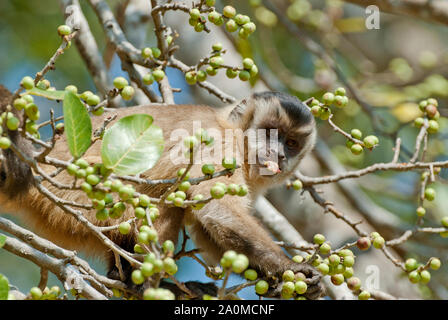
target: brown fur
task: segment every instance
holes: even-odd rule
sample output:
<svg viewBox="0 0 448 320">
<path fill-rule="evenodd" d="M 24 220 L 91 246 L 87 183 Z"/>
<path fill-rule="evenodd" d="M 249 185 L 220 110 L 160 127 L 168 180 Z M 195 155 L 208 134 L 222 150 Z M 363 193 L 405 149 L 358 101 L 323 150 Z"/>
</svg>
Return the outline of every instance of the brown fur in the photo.
<svg viewBox="0 0 448 320">
<path fill-rule="evenodd" d="M 208 196 L 210 188 L 219 180 L 225 183 L 248 184 L 252 197 L 243 197 L 227 196 L 220 200 L 211 201 L 200 210 L 173 208 L 160 208 L 161 214 L 155 225 L 161 241 L 170 239 L 176 242 L 179 231 L 185 223 L 197 247 L 202 250 L 204 259 L 210 264 L 217 264 L 223 252 L 231 249 L 243 253 L 249 258 L 251 266 L 266 275 L 271 274 L 279 275 L 286 269 L 308 272 L 305 266 L 294 263 L 285 255 L 282 249 L 273 242 L 270 236 L 250 213 L 250 208 L 253 197 L 272 185 L 283 182 L 297 166 L 299 161 L 312 146 L 314 138 L 314 132 L 312 138 L 308 138 L 301 153 L 287 171 L 275 177 L 252 177 L 250 165 L 243 164 L 243 170 L 236 170 L 233 176 L 215 179 L 192 186 L 188 192 L 189 198 L 199 193 Z M 163 179 L 175 177 L 177 170 L 185 165 L 173 165 L 168 154 L 177 141 L 170 141 L 170 132 L 177 128 L 185 128 L 192 134 L 194 120 L 201 119 L 203 128 L 218 128 L 224 133 L 225 128 L 244 128 L 257 125 L 269 118 L 289 134 L 297 135 L 297 129 L 302 132 L 314 130 L 314 123 L 298 129 L 282 111 L 278 101 L 260 102 L 250 99 L 242 117 L 232 117 L 230 122 L 226 120 L 228 115 L 222 116 L 211 107 L 184 105 L 142 106 L 116 110 L 112 112 L 118 114 L 118 119 L 131 114 L 142 113 L 153 115 L 154 123 L 163 129 L 165 142 L 164 154 L 154 167 L 141 176 L 146 178 Z M 31 186 L 29 191 L 15 198 L 0 193 L 0 205 L 8 210 L 21 212 L 24 222 L 33 225 L 36 232 L 66 248 L 113 260 L 110 253 L 93 234 L 72 216 L 66 213 Z M 88 204 L 88 197 L 81 191 L 60 190 L 44 181 L 44 186 L 61 198 Z M 106 234 L 114 242 L 131 251 L 136 235 L 123 236 L 117 230 Z M 71 157 L 64 137 L 60 137 L 49 157 L 67 160 Z M 132 211 L 128 210 L 119 221 L 111 219 L 105 222 L 97 222 L 94 211 L 81 210 L 88 220 L 97 225 L 113 225 L 133 217 Z M 92 163 L 101 162 L 100 151 L 101 141 L 96 141 L 83 158 Z M 168 186 L 151 187 L 138 184 L 137 191 L 156 197 L 160 196 Z M 103 116 L 92 118 L 94 130 L 102 126 L 105 117 L 112 114 L 108 113 Z M 55 179 L 66 184 L 73 179 L 64 170 Z M 202 176 L 201 169 L 202 164 L 195 164 L 191 171 L 191 178 Z M 238 140 L 231 142 L 239 154 L 244 143 Z M 45 172 L 51 172 L 56 168 L 44 165 Z M 216 171 L 224 169 L 218 165 Z"/>
<path fill-rule="evenodd" d="M 0 188 L 5 195 L 9 198 L 13 198 L 27 191 L 31 183 L 31 172 L 28 166 L 18 159 L 16 155 L 9 149 L 2 151 L 2 162 L 0 165 Z M 2 128 L 3 130 L 14 144 L 20 146 L 29 157 L 32 152 L 32 147 L 30 142 L 22 137 L 17 131 L 9 131 L 6 125 L 6 121 L 3 121 Z M 12 95 L 7 89 L 0 84 L 0 112 L 3 113 L 5 111 L 12 112 L 16 117 L 21 118 L 21 114 L 10 105 Z M 10 172 L 6 180 L 6 171 Z"/>
</svg>

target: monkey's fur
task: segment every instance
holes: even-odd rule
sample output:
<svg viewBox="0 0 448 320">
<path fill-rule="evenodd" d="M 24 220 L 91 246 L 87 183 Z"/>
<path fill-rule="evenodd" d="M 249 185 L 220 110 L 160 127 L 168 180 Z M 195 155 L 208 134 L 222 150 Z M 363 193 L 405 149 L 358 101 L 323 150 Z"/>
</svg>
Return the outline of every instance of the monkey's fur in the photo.
<svg viewBox="0 0 448 320">
<path fill-rule="evenodd" d="M 154 119 L 154 124 L 163 129 L 165 144 L 164 153 L 154 167 L 140 176 L 155 179 L 167 179 L 175 177 L 177 170 L 186 165 L 173 165 L 168 154 L 178 141 L 170 141 L 171 130 L 183 128 L 193 134 L 193 121 L 201 121 L 202 128 L 219 128 L 224 138 L 224 129 L 278 129 L 279 141 L 277 150 L 269 150 L 278 155 L 281 172 L 273 176 L 264 176 L 257 173 L 263 164 L 247 164 L 248 139 L 237 139 L 227 143 L 235 144 L 239 158 L 245 159 L 241 169 L 237 169 L 232 176 L 208 180 L 193 186 L 186 192 L 189 199 L 199 193 L 208 196 L 211 187 L 217 182 L 247 184 L 251 193 L 245 197 L 229 196 L 209 202 L 200 210 L 160 207 L 160 216 L 155 223 L 161 244 L 168 239 L 177 242 L 179 232 L 184 224 L 207 264 L 217 265 L 224 252 L 231 249 L 244 254 L 249 258 L 250 266 L 263 275 L 280 277 L 286 269 L 304 273 L 309 279 L 308 297 L 317 298 L 322 290 L 319 273 L 308 264 L 294 263 L 273 240 L 260 224 L 250 213 L 251 204 L 255 197 L 273 185 L 283 183 L 294 172 L 303 156 L 313 148 L 315 137 L 315 122 L 307 107 L 296 98 L 283 94 L 266 92 L 257 94 L 240 103 L 218 111 L 208 106 L 184 105 L 141 106 L 119 109 L 92 119 L 93 130 L 100 128 L 108 115 L 118 114 L 117 120 L 130 114 L 143 113 L 151 115 Z M 109 276 L 116 277 L 114 256 L 91 232 L 72 216 L 66 213 L 38 191 L 33 183 L 32 171 L 9 150 L 3 150 L 4 160 L 1 165 L 0 176 L 0 204 L 3 211 L 20 213 L 25 223 L 32 226 L 37 233 L 63 247 L 103 258 L 109 261 Z M 90 201 L 83 191 L 61 190 L 44 181 L 43 185 L 60 198 L 86 204 Z M 123 235 L 116 230 L 105 233 L 110 239 L 132 253 L 137 234 Z M 129 208 L 119 220 L 110 219 L 100 223 L 95 217 L 95 210 L 81 210 L 87 219 L 95 225 L 114 225 L 133 217 L 133 211 Z M 53 150 L 48 156 L 68 161 L 71 157 L 64 135 L 60 136 Z M 136 185 L 136 191 L 159 198 L 170 185 L 149 186 Z M 101 140 L 94 143 L 83 157 L 91 164 L 101 162 L 100 150 Z M 12 141 L 28 155 L 35 149 L 16 132 L 9 132 Z M 1 111 L 10 102 L 11 94 L 0 85 Z M 65 170 L 54 178 L 61 183 L 69 183 L 72 179 Z M 191 177 L 203 176 L 200 163 L 191 168 Z M 54 167 L 41 165 L 47 173 L 55 171 Z M 216 171 L 224 169 L 218 165 Z"/>
</svg>

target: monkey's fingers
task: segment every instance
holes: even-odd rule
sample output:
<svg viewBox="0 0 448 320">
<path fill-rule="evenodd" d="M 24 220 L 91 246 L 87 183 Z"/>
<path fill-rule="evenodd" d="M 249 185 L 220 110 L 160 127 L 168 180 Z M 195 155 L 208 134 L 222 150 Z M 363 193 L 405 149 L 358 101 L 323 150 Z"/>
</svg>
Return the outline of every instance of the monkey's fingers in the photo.
<svg viewBox="0 0 448 320">
<path fill-rule="evenodd" d="M 307 278 L 303 281 L 308 285 L 317 285 L 320 281 L 322 276 L 320 275 L 322 274 L 312 274 L 311 276 L 307 276 Z"/>
<path fill-rule="evenodd" d="M 307 299 L 314 300 L 324 296 L 326 291 L 324 286 L 320 282 L 315 285 L 313 285 L 309 287 L 308 288 L 304 295 Z"/>
<path fill-rule="evenodd" d="M 282 286 L 281 285 L 277 285 L 273 287 L 268 288 L 270 289 L 262 296 L 269 298 L 280 298 L 281 296 L 281 290 Z"/>
<path fill-rule="evenodd" d="M 306 264 L 296 264 L 293 270 L 296 274 L 300 272 L 306 276 L 306 280 L 305 278 L 304 281 L 308 286 L 313 285 L 314 285 L 320 282 L 322 275 L 315 268 L 310 265 Z"/>
</svg>

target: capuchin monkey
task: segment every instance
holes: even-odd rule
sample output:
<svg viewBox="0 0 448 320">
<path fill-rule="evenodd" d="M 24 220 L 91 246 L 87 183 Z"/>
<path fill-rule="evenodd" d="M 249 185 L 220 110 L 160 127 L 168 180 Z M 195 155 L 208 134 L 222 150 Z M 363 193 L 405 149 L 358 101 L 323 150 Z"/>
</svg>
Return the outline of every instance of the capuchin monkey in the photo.
<svg viewBox="0 0 448 320">
<path fill-rule="evenodd" d="M 208 195 L 216 182 L 246 184 L 250 192 L 244 197 L 228 196 L 208 202 L 200 209 L 160 206 L 160 217 L 154 223 L 161 243 L 169 239 L 177 244 L 178 236 L 184 225 L 206 263 L 215 267 L 226 250 L 233 250 L 248 257 L 250 265 L 260 276 L 272 279 L 280 279 L 285 269 L 303 273 L 307 278 L 308 290 L 305 296 L 313 299 L 319 297 L 323 291 L 320 281 L 321 276 L 310 264 L 293 262 L 276 243 L 251 213 L 251 207 L 256 197 L 271 187 L 281 184 L 291 177 L 302 159 L 313 147 L 316 135 L 315 122 L 309 108 L 296 98 L 283 93 L 271 92 L 257 93 L 235 105 L 219 109 L 198 105 L 160 105 L 140 106 L 118 109 L 92 118 L 93 130 L 101 128 L 106 117 L 116 114 L 117 118 L 110 125 L 124 116 L 142 113 L 151 115 L 154 119 L 154 124 L 162 128 L 165 142 L 164 152 L 154 167 L 140 175 L 141 178 L 156 179 L 170 179 L 176 177 L 179 169 L 186 164 L 174 164 L 170 156 L 170 151 L 181 143 L 170 138 L 173 131 L 180 128 L 188 131 L 189 135 L 193 135 L 193 121 L 200 121 L 203 129 L 217 128 L 224 138 L 226 130 L 266 129 L 268 133 L 277 128 L 277 144 L 263 144 L 265 158 L 258 156 L 256 163 L 249 162 L 249 152 L 261 147 L 259 143 L 251 144 L 247 137 L 235 135 L 231 142 L 215 139 L 214 149 L 221 143 L 224 149 L 230 144 L 234 146 L 234 157 L 239 160 L 240 169 L 234 171 L 233 175 L 207 180 L 192 186 L 187 192 L 187 200 L 198 194 Z M 106 260 L 109 264 L 109 278 L 119 278 L 114 255 L 94 234 L 74 217 L 68 214 L 36 189 L 32 170 L 10 150 L 2 150 L 3 158 L 0 169 L 0 205 L 3 211 L 20 214 L 24 222 L 34 228 L 37 233 L 64 248 L 78 251 Z M 83 191 L 60 189 L 43 180 L 43 185 L 57 196 L 66 200 L 86 204 L 91 202 Z M 104 232 L 110 239 L 131 253 L 137 241 L 136 229 L 126 236 L 116 230 Z M 129 207 L 120 219 L 97 220 L 95 210 L 79 209 L 90 222 L 99 226 L 115 225 L 134 217 L 133 210 Z M 61 134 L 49 156 L 68 162 L 71 158 L 65 136 Z M 159 198 L 171 185 L 134 185 L 137 192 Z M 101 140 L 96 140 L 82 158 L 91 164 L 101 163 Z M 9 132 L 12 141 L 26 154 L 31 155 L 36 149 L 17 132 Z M 0 85 L 0 105 L 3 111 L 10 102 L 11 94 Z M 74 180 L 64 169 L 53 178 L 60 183 L 69 184 Z M 190 178 L 204 176 L 200 169 L 204 163 L 195 163 L 190 171 Z M 123 270 L 130 276 L 132 269 L 128 262 L 122 259 Z M 47 174 L 53 172 L 56 168 L 48 165 L 40 165 Z M 273 174 L 261 174 L 267 163 Z M 215 171 L 225 170 L 219 163 Z"/>
</svg>

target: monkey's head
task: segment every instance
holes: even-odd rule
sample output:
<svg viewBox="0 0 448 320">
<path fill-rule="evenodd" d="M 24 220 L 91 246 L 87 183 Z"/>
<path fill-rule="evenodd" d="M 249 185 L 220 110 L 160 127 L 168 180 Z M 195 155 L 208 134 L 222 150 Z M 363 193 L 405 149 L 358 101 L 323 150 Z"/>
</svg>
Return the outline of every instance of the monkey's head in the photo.
<svg viewBox="0 0 448 320">
<path fill-rule="evenodd" d="M 244 165 L 249 181 L 261 186 L 267 186 L 282 182 L 293 174 L 302 158 L 313 148 L 316 136 L 315 120 L 308 107 L 295 97 L 280 92 L 263 92 L 254 94 L 248 99 L 246 99 L 233 108 L 228 118 L 245 132 L 245 158 Z"/>
</svg>

